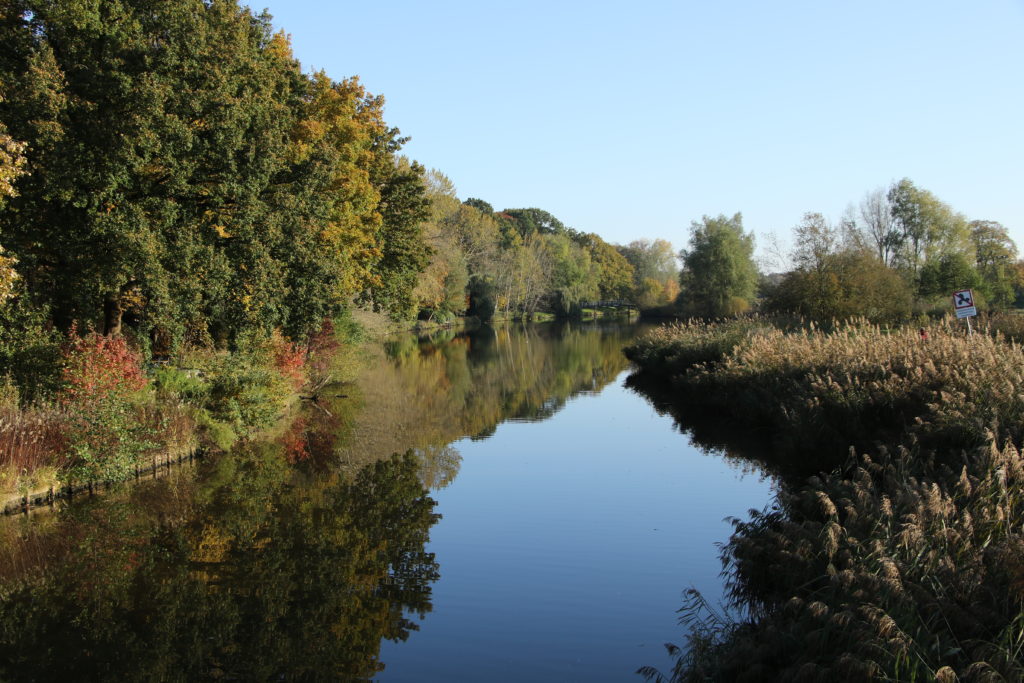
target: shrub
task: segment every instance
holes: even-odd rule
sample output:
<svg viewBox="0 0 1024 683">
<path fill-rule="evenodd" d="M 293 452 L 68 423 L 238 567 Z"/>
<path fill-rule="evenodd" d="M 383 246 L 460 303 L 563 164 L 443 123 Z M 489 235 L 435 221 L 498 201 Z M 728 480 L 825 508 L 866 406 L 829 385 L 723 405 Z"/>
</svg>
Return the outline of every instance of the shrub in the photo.
<svg viewBox="0 0 1024 683">
<path fill-rule="evenodd" d="M 153 372 L 153 381 L 158 392 L 166 397 L 176 397 L 186 402 L 197 406 L 202 405 L 209 391 L 208 384 L 199 377 L 197 371 L 192 371 L 168 365 L 164 365 L 156 368 Z"/>
<path fill-rule="evenodd" d="M 61 388 L 61 337 L 49 323 L 48 312 L 29 303 L 26 296 L 22 294 L 0 306 L 0 373 L 9 377 L 17 387 L 21 403 L 27 405 L 52 397 Z"/>
<path fill-rule="evenodd" d="M 275 368 L 274 345 L 270 340 L 248 340 L 246 346 L 232 354 L 221 354 L 215 358 L 210 371 L 209 387 L 205 406 L 213 419 L 230 425 L 238 432 L 268 427 L 277 419 L 292 389 L 287 379 Z"/>
<path fill-rule="evenodd" d="M 63 385 L 57 400 L 68 412 L 68 461 L 65 475 L 73 480 L 120 480 L 128 477 L 142 453 L 156 446 L 153 440 L 153 431 L 138 415 L 139 392 L 147 386 L 139 355 L 130 348 L 123 337 L 106 337 L 92 332 L 79 338 L 73 330 L 64 350 Z"/>
<path fill-rule="evenodd" d="M 291 386 L 296 392 L 306 381 L 306 351 L 297 344 L 283 337 L 280 333 L 275 331 L 269 342 L 273 359 L 273 366 Z"/>
<path fill-rule="evenodd" d="M 93 332 L 78 338 L 73 331 L 64 352 L 63 385 L 60 398 L 62 404 L 90 405 L 114 399 L 126 399 L 129 395 L 142 389 L 148 384 L 142 369 L 140 355 L 129 348 L 125 339 L 121 336 L 107 337 Z"/>
</svg>

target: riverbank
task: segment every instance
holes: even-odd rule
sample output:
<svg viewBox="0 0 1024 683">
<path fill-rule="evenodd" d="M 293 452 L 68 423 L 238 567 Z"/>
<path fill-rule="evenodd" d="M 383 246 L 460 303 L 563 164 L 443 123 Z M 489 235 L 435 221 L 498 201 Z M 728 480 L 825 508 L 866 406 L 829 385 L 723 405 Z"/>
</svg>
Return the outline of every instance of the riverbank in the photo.
<svg viewBox="0 0 1024 683">
<path fill-rule="evenodd" d="M 918 328 L 891 330 L 855 323 L 827 333 L 812 329 L 788 333 L 756 321 L 715 324 L 689 323 L 665 326 L 626 350 L 642 372 L 668 377 L 676 397 L 720 412 L 724 419 L 771 442 L 771 457 L 797 482 L 781 489 L 776 506 L 735 523 L 735 533 L 723 550 L 734 617 L 712 617 L 696 595 L 687 606 L 691 630 L 674 672 L 666 676 L 646 670 L 655 680 L 865 680 L 985 680 L 991 674 L 1018 681 L 1024 673 L 1019 659 L 1024 636 L 1023 496 L 1024 462 L 1021 457 L 1024 363 L 1021 347 L 989 334 L 969 336 L 949 321 Z"/>
<path fill-rule="evenodd" d="M 370 314 L 325 321 L 320 331 L 299 345 L 277 334 L 243 341 L 232 351 L 194 345 L 158 362 L 146 361 L 140 346 L 126 337 L 71 333 L 60 345 L 55 370 L 54 390 L 29 404 L 20 406 L 16 390 L 5 395 L 0 412 L 0 500 L 6 513 L 14 512 L 114 482 L 124 481 L 195 456 L 196 452 L 227 451 L 236 441 L 285 430 L 302 399 L 314 398 L 323 386 L 352 378 L 360 366 L 360 349 L 366 340 L 379 338 L 395 330 L 382 316 Z"/>
</svg>

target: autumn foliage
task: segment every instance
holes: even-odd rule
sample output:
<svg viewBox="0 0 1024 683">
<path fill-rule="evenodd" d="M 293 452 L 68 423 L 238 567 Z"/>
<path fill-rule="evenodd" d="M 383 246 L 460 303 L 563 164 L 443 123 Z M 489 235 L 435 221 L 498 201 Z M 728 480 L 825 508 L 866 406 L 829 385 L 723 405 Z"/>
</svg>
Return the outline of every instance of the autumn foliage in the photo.
<svg viewBox="0 0 1024 683">
<path fill-rule="evenodd" d="M 286 339 L 276 332 L 271 341 L 274 367 L 286 380 L 295 391 L 304 384 L 306 380 L 305 366 L 306 362 L 306 351 L 299 345 Z"/>
<path fill-rule="evenodd" d="M 123 336 L 105 337 L 93 332 L 79 338 L 73 329 L 64 351 L 63 387 L 58 398 L 68 412 L 68 447 L 66 469 L 71 479 L 92 481 L 124 479 L 137 463 L 142 453 L 155 446 L 153 430 L 141 420 L 133 395 L 147 386 L 147 379 L 143 373 L 140 355 L 130 348 Z"/>
<path fill-rule="evenodd" d="M 140 354 L 130 348 L 123 337 L 106 337 L 93 332 L 81 337 L 72 332 L 64 353 L 65 366 L 63 372 L 64 387 L 59 398 L 62 404 L 92 405 L 114 398 L 124 398 L 146 386 L 147 380 L 142 370 Z"/>
</svg>

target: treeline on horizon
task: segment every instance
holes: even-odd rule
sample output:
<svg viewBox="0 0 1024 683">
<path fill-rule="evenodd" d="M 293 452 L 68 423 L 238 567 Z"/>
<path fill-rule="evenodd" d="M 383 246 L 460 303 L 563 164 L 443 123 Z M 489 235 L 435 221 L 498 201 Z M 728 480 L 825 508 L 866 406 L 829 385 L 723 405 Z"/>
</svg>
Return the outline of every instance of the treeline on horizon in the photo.
<svg viewBox="0 0 1024 683">
<path fill-rule="evenodd" d="M 793 229 L 792 269 L 784 273 L 760 274 L 753 258 L 753 234 L 743 230 L 741 215 L 708 217 L 692 224 L 689 248 L 681 251 L 680 295 L 675 304 L 664 309 L 667 314 L 709 318 L 734 316 L 755 309 L 761 312 L 795 314 L 814 320 L 827 321 L 863 317 L 878 323 L 901 323 L 916 315 L 941 315 L 951 312 L 951 295 L 959 289 L 973 289 L 979 309 L 1004 310 L 1024 301 L 1024 261 L 1018 260 L 1017 248 L 1004 226 L 994 220 L 970 220 L 925 189 L 905 178 L 865 194 L 860 202 L 849 207 L 838 222 L 831 222 L 820 213 L 808 212 Z"/>
</svg>

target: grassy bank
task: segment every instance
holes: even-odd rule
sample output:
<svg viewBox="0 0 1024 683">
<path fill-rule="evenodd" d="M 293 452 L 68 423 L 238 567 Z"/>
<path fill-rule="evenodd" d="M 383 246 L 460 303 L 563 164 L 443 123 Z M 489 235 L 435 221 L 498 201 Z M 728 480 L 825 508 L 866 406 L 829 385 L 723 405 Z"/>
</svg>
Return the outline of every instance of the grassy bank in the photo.
<svg viewBox="0 0 1024 683">
<path fill-rule="evenodd" d="M 671 675 L 645 671 L 651 678 L 681 680 L 1021 680 L 1024 639 L 1024 539 L 1022 535 L 1024 466 L 1021 456 L 1024 362 L 1021 348 L 996 334 L 966 336 L 955 323 L 936 323 L 925 328 L 886 330 L 864 324 L 851 324 L 827 333 L 813 329 L 788 333 L 749 321 L 718 324 L 687 323 L 662 328 L 626 351 L 642 370 L 668 376 L 681 399 L 709 403 L 731 421 L 771 439 L 773 456 L 791 473 L 803 471 L 803 482 L 782 488 L 776 507 L 735 522 L 735 533 L 723 550 L 733 616 L 717 614 L 693 595 L 688 605 L 689 641 Z"/>
</svg>

